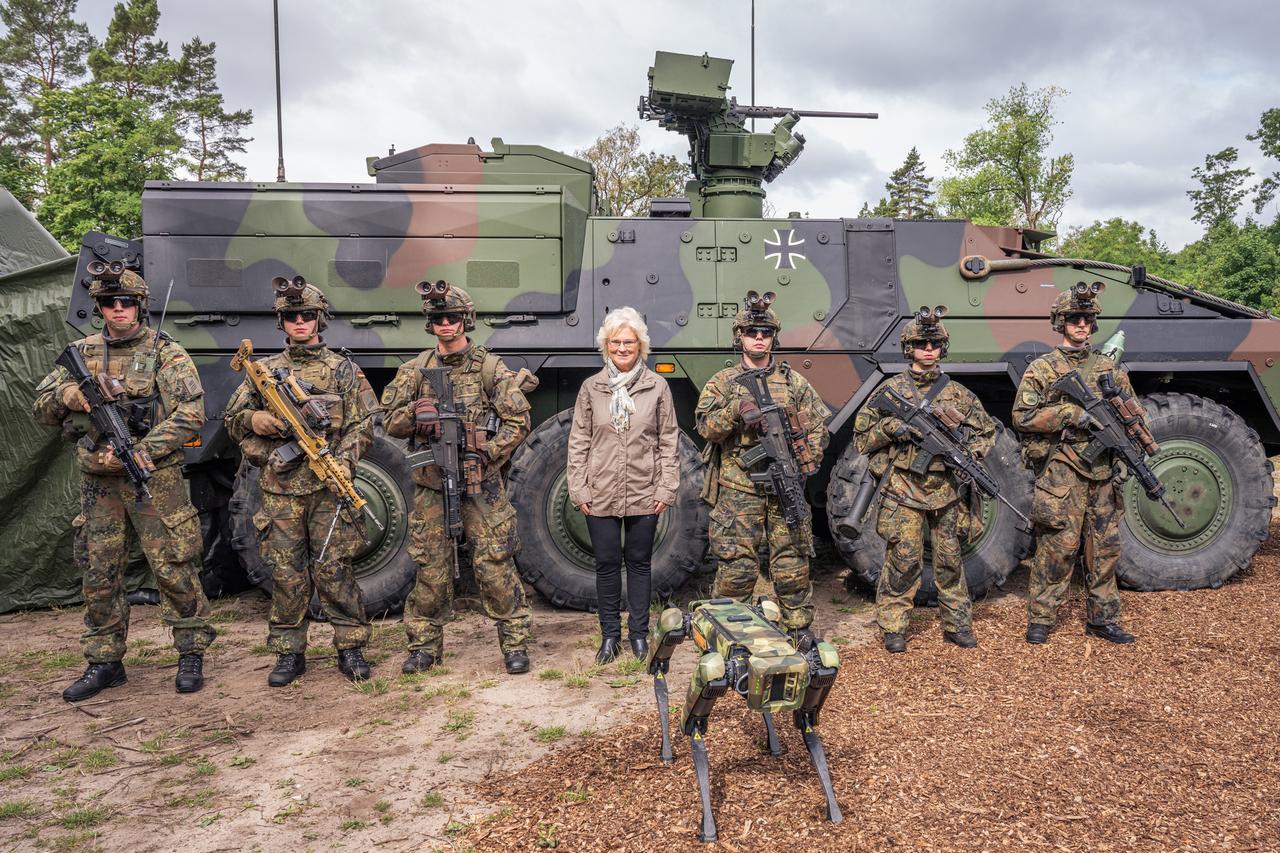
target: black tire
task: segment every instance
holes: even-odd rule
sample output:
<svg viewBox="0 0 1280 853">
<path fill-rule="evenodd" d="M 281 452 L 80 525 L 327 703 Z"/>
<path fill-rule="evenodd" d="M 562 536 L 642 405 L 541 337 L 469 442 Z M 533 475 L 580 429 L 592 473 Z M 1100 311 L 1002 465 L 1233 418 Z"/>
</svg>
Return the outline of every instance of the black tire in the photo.
<svg viewBox="0 0 1280 853">
<path fill-rule="evenodd" d="M 385 528 L 380 532 L 369 522 L 367 528 L 371 542 L 357 553 L 353 566 L 367 614 L 372 618 L 383 614 L 399 612 L 414 582 L 416 567 L 408 553 L 407 516 L 412 505 L 413 485 L 402 444 L 379 433 L 361 460 L 356 475 L 357 485 Z M 258 486 L 260 469 L 243 461 L 235 481 L 235 492 L 229 504 L 234 548 L 250 581 L 270 594 L 273 581 L 260 556 L 257 533 L 251 519 L 261 506 L 261 492 Z M 318 600 L 313 598 L 312 615 L 320 616 Z"/>
<path fill-rule="evenodd" d="M 1165 497 L 1188 526 L 1186 530 L 1174 528 L 1171 515 L 1157 502 L 1149 501 L 1133 477 L 1121 489 L 1126 512 L 1121 526 L 1122 548 L 1116 576 L 1125 587 L 1140 590 L 1186 590 L 1209 587 L 1216 588 L 1247 565 L 1268 535 L 1275 500 L 1271 464 L 1255 431 L 1229 409 L 1209 399 L 1190 394 L 1172 393 L 1144 397 L 1149 428 L 1162 450 L 1147 462 L 1166 487 Z"/>
<path fill-rule="evenodd" d="M 221 460 L 217 460 L 196 470 L 191 476 L 189 485 L 192 502 L 198 511 L 203 540 L 202 564 L 200 578 L 206 596 L 211 599 L 240 592 L 252 586 L 232 545 L 231 515 L 229 505 L 233 489 L 234 470 Z"/>
<path fill-rule="evenodd" d="M 517 513 L 521 549 L 516 559 L 521 576 L 556 606 L 591 611 L 597 611 L 594 563 L 591 557 L 589 541 L 580 530 L 576 536 L 569 532 L 566 522 L 576 525 L 582 516 L 567 504 L 565 477 L 568 439 L 572 421 L 572 410 L 565 410 L 541 424 L 515 452 L 509 471 L 510 496 Z M 707 508 L 700 498 L 704 468 L 695 444 L 682 433 L 679 439 L 681 482 L 677 503 L 661 516 L 652 561 L 652 595 L 657 599 L 669 599 L 702 564 L 707 548 Z"/>
<path fill-rule="evenodd" d="M 885 558 L 885 543 L 875 530 L 876 509 L 874 505 L 861 528 L 861 535 L 855 537 L 840 531 L 843 523 L 857 528 L 857 519 L 848 519 L 856 491 L 866 466 L 866 460 L 851 443 L 847 445 L 832 471 L 827 490 L 828 521 L 837 551 L 851 570 L 845 584 L 874 591 Z M 1010 510 L 994 499 L 984 499 L 985 530 L 976 542 L 965 545 L 962 549 L 963 564 L 970 597 L 975 598 L 985 594 L 993 585 L 1001 585 L 1026 553 L 1030 537 Z M 1025 514 L 1029 514 L 1033 485 L 1031 474 L 1021 462 L 1019 442 L 998 424 L 996 443 L 983 464 L 1001 485 L 1000 492 Z M 915 599 L 915 605 L 936 605 L 937 594 L 929 552 L 926 548 L 922 582 Z"/>
</svg>

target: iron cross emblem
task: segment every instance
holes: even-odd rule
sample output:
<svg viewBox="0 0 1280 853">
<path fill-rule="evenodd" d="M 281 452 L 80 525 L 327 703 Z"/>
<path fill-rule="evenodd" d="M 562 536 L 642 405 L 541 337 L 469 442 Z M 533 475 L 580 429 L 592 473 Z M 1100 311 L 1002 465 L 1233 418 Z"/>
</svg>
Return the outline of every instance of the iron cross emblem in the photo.
<svg viewBox="0 0 1280 853">
<path fill-rule="evenodd" d="M 805 243 L 804 238 L 797 238 L 793 230 L 789 229 L 785 231 L 786 237 L 785 245 L 778 229 L 773 229 L 773 240 L 765 238 L 764 243 L 767 247 L 772 247 L 773 251 L 765 253 L 765 260 L 774 259 L 775 269 L 796 269 L 796 260 L 805 260 L 806 256 L 793 249 Z"/>
</svg>

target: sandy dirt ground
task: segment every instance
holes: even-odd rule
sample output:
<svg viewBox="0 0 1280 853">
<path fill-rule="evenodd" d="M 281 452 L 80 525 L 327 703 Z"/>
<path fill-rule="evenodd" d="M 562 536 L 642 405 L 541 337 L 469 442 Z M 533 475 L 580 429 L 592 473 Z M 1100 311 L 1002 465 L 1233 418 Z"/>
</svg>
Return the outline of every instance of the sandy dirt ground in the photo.
<svg viewBox="0 0 1280 853">
<path fill-rule="evenodd" d="M 206 688 L 183 697 L 171 689 L 176 662 L 154 607 L 134 608 L 126 684 L 75 707 L 61 701 L 59 691 L 82 670 L 77 609 L 0 616 L 0 848 L 20 850 L 707 850 L 696 841 L 699 805 L 686 739 L 676 736 L 676 762 L 661 764 L 651 683 L 634 660 L 594 667 L 595 616 L 536 607 L 531 675 L 504 674 L 492 624 L 475 612 L 461 612 L 446 634 L 446 664 L 425 675 L 400 677 L 404 635 L 394 619 L 377 624 L 370 654 L 376 677 L 357 689 L 337 673 L 327 625 L 314 625 L 308 674 L 295 685 L 275 691 L 266 687 L 265 598 L 255 591 L 214 603 L 219 639 L 208 656 Z M 724 850 L 821 849 L 1276 849 L 1280 830 L 1280 642 L 1274 634 L 1280 602 L 1280 559 L 1275 530 L 1251 568 L 1222 589 L 1180 594 L 1124 593 L 1126 622 L 1141 639 L 1125 649 L 1084 638 L 1078 587 L 1047 647 L 1026 647 L 1022 577 L 978 604 L 976 625 L 982 645 L 971 653 L 941 644 L 934 610 L 915 611 L 909 654 L 890 657 L 878 647 L 867 598 L 846 591 L 836 571 L 822 571 L 817 586 L 818 628 L 841 648 L 843 669 L 820 722 L 845 823 L 834 827 L 823 820 L 823 799 L 801 741 L 787 720 L 779 720 L 784 754 L 776 759 L 762 752 L 761 723 L 732 693 L 718 705 L 709 736 L 715 809 Z M 675 719 L 695 654 L 681 647 L 670 678 Z"/>
</svg>

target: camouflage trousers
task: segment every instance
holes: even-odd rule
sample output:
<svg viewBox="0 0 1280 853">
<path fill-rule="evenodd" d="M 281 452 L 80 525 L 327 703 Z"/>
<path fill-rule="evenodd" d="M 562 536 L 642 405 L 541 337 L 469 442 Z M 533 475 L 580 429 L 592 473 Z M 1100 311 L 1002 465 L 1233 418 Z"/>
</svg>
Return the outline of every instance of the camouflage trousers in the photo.
<svg viewBox="0 0 1280 853">
<path fill-rule="evenodd" d="M 804 519 L 800 537 L 794 537 L 785 521 L 777 498 L 722 487 L 709 517 L 710 552 L 718 561 L 712 596 L 732 598 L 748 604 L 761 568 L 757 552 L 763 542 L 767 543 L 769 572 L 782 614 L 782 628 L 787 631 L 808 628 L 813 621 L 814 607 L 809 573 L 808 546 L 811 518 Z M 803 538 L 804 544 L 798 546 L 796 538 Z"/>
<path fill-rule="evenodd" d="M 525 649 L 530 637 L 530 609 L 512 557 L 520 550 L 514 510 L 506 495 L 501 479 L 495 476 L 484 479 L 480 496 L 463 498 L 462 511 L 463 531 L 472 550 L 473 569 L 485 615 L 496 621 L 500 646 L 503 652 Z M 410 650 L 425 650 L 439 660 L 443 660 L 443 627 L 452 612 L 454 557 L 452 544 L 445 534 L 443 497 L 439 491 L 419 485 L 415 488 L 414 505 L 410 518 L 410 554 L 418 566 L 414 587 L 406 600 L 403 618 Z"/>
<path fill-rule="evenodd" d="M 1120 602 L 1115 573 L 1120 554 L 1120 523 L 1123 508 L 1112 480 L 1094 481 L 1084 478 L 1062 461 L 1051 461 L 1036 482 L 1031 518 L 1036 525 L 1037 549 L 1031 561 L 1028 588 L 1029 622 L 1050 625 L 1054 624 L 1056 611 L 1067 595 L 1077 553 L 1083 541 L 1088 620 L 1096 624 L 1118 622 L 1120 615 Z"/>
<path fill-rule="evenodd" d="M 940 509 L 926 510 L 906 506 L 885 495 L 877 520 L 877 533 L 886 540 L 886 556 L 876 585 L 876 617 L 881 630 L 886 633 L 905 633 L 914 599 L 922 581 L 924 540 L 927 527 L 929 532 L 940 619 L 944 630 L 952 632 L 967 630 L 972 628 L 972 606 L 962 565 L 960 538 L 969 513 L 965 502 L 957 500 Z"/>
<path fill-rule="evenodd" d="M 129 615 L 124 579 L 131 536 L 137 535 L 159 588 L 161 620 L 172 629 L 175 649 L 181 654 L 202 654 L 217 634 L 207 619 L 211 611 L 200 582 L 202 538 L 197 512 L 190 500 L 178 465 L 157 469 L 147 484 L 153 498 L 138 504 L 133 483 L 127 476 L 107 476 L 81 473 L 81 514 L 73 523 L 78 529 L 73 546 L 73 560 L 83 571 L 82 591 L 85 602 L 83 652 L 90 663 L 120 661 L 125 654 Z"/>
<path fill-rule="evenodd" d="M 253 520 L 260 537 L 260 552 L 271 574 L 273 586 L 269 622 L 268 647 L 275 654 L 304 653 L 307 645 L 310 604 L 314 590 L 334 631 L 333 643 L 338 650 L 363 647 L 370 639 L 371 629 L 350 562 L 358 536 L 350 522 L 340 517 L 335 526 L 336 500 L 328 488 L 306 495 L 290 495 L 262 492 L 262 508 Z M 332 526 L 334 530 L 322 562 L 316 561 Z"/>
</svg>

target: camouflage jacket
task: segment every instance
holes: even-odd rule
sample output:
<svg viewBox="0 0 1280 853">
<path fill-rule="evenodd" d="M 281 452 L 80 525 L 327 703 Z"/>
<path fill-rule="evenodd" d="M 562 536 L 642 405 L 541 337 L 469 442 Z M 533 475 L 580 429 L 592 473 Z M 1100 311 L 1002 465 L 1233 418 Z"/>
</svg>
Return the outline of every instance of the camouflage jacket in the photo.
<svg viewBox="0 0 1280 853">
<path fill-rule="evenodd" d="M 1014 427 L 1023 434 L 1024 456 L 1039 470 L 1052 459 L 1060 459 L 1084 477 L 1098 482 L 1113 476 L 1113 461 L 1110 453 L 1103 453 L 1090 467 L 1077 454 L 1091 439 L 1089 432 L 1073 427 L 1083 410 L 1080 406 L 1051 388 L 1056 379 L 1080 368 L 1085 384 L 1094 394 L 1101 396 L 1099 377 L 1110 373 L 1122 393 L 1132 396 L 1133 390 L 1126 371 L 1109 358 L 1087 347 L 1072 349 L 1061 346 L 1030 363 L 1022 378 L 1012 412 Z"/>
<path fill-rule="evenodd" d="M 157 468 L 182 463 L 183 445 L 197 437 L 205 421 L 203 390 L 197 370 L 184 348 L 165 335 L 152 361 L 158 332 L 142 325 L 134 334 L 124 339 L 112 340 L 99 333 L 76 342 L 91 373 L 100 374 L 119 380 L 126 395 L 115 404 L 126 422 L 137 412 L 144 412 L 143 422 L 151 425 L 136 437 Z M 70 413 L 62 402 L 63 389 L 73 383 L 65 368 L 58 367 L 38 385 L 32 413 L 38 422 L 52 426 L 62 425 L 66 434 L 82 433 L 88 428 L 87 415 Z M 97 461 L 98 435 L 82 435 L 76 443 L 77 463 L 87 473 L 125 475 L 123 471 L 104 471 Z"/>
<path fill-rule="evenodd" d="M 865 405 L 855 419 L 855 447 L 861 453 L 872 457 L 872 469 L 885 468 L 884 494 L 909 507 L 933 510 L 948 506 L 958 499 L 958 483 L 952 471 L 935 458 L 924 475 L 908 470 L 915 460 L 919 449 L 907 439 L 895 440 L 885 429 L 886 421 L 897 420 Z M 949 381 L 932 402 L 933 408 L 948 407 L 955 409 L 963 419 L 960 427 L 971 435 L 967 447 L 980 460 L 994 447 L 996 430 L 995 423 L 974 394 L 958 382 Z M 911 401 L 920 401 L 932 389 L 940 374 L 937 370 L 922 374 L 909 370 L 892 378 L 885 384 Z M 885 453 L 879 465 L 873 454 Z"/>
<path fill-rule="evenodd" d="M 332 425 L 325 437 L 333 455 L 354 470 L 356 462 L 372 442 L 376 401 L 354 362 L 320 344 L 309 346 L 290 345 L 282 352 L 264 357 L 259 362 L 270 371 L 285 367 L 301 381 L 315 388 L 311 395 L 326 405 Z M 253 413 L 266 407 L 247 376 L 229 400 L 223 423 L 229 435 L 240 444 L 242 452 L 249 461 L 262 467 L 261 486 L 264 491 L 276 494 L 306 495 L 327 488 L 306 463 L 283 465 L 273 453 L 291 439 L 260 437 L 252 431 L 251 420 Z"/>
<path fill-rule="evenodd" d="M 742 453 L 759 442 L 755 432 L 745 431 L 738 409 L 739 401 L 752 399 L 749 391 L 733 380 L 746 370 L 740 362 L 716 373 L 703 387 L 695 412 L 697 432 L 720 450 L 718 485 L 745 492 L 760 493 L 739 460 Z M 792 370 L 786 363 L 775 361 L 773 370 L 768 379 L 770 393 L 775 403 L 798 412 L 807 424 L 806 438 L 816 462 L 820 460 L 830 439 L 826 423 L 832 414 L 805 378 Z"/>
<path fill-rule="evenodd" d="M 524 368 L 518 374 L 506 367 L 501 358 L 481 345 L 469 344 L 468 348 L 456 353 L 442 354 L 435 348 L 428 349 L 400 367 L 395 377 L 383 390 L 382 401 L 388 435 L 400 438 L 411 438 L 414 433 L 414 418 L 411 406 L 417 399 L 432 399 L 430 387 L 419 368 L 449 366 L 455 401 L 465 405 L 465 422 L 483 429 L 491 421 L 490 413 L 497 415 L 497 429 L 486 441 L 486 452 L 490 460 L 484 471 L 484 477 L 498 477 L 502 466 L 530 431 L 530 405 L 524 393 L 537 387 L 537 379 Z M 415 468 L 412 473 L 416 484 L 439 490 L 440 486 L 440 471 L 437 465 Z"/>
</svg>

